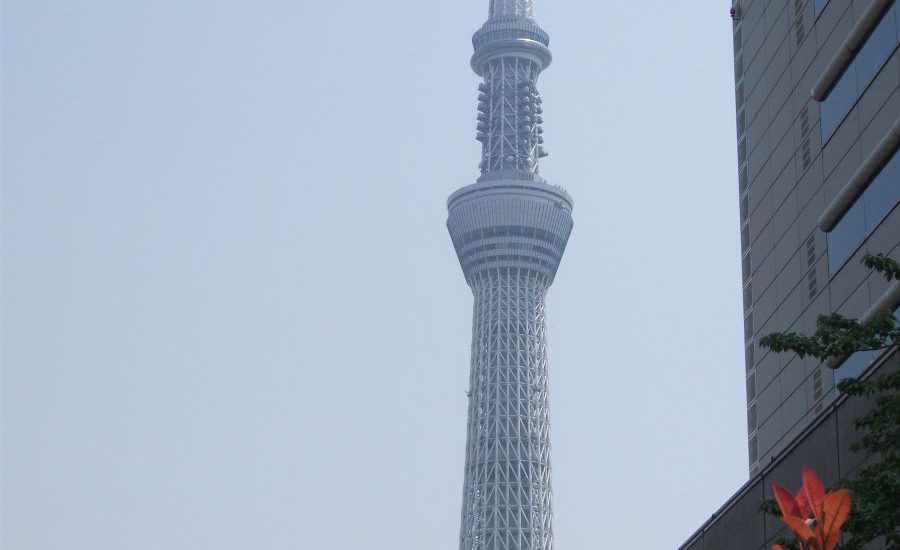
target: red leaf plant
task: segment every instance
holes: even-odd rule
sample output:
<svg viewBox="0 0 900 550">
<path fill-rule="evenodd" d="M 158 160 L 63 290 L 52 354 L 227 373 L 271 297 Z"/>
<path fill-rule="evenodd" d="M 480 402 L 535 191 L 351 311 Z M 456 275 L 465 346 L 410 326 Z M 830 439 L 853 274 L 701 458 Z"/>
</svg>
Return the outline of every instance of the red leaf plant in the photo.
<svg viewBox="0 0 900 550">
<path fill-rule="evenodd" d="M 840 489 L 826 492 L 822 483 L 813 471 L 803 467 L 803 485 L 795 496 L 776 483 L 772 483 L 776 499 L 782 513 L 782 519 L 798 537 L 801 550 L 833 550 L 838 542 L 840 530 L 847 519 L 851 508 L 850 496 L 847 489 Z M 774 545 L 772 550 L 786 550 L 780 545 Z"/>
</svg>

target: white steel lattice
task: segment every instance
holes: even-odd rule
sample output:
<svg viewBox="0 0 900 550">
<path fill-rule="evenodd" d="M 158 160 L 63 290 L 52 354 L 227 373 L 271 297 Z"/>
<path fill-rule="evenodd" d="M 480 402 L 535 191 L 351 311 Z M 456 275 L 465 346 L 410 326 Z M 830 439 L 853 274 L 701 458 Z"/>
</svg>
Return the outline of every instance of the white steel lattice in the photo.
<svg viewBox="0 0 900 550">
<path fill-rule="evenodd" d="M 511 56 L 489 59 L 482 68 L 483 84 L 479 86 L 478 125 L 477 139 L 483 143 L 480 167 L 482 174 L 502 170 L 519 170 L 538 175 L 540 158 L 547 155 L 542 146 L 542 100 L 537 90 L 537 80 L 542 68 L 540 64 L 526 57 Z"/>
<path fill-rule="evenodd" d="M 490 0 L 489 16 L 491 18 L 503 16 L 520 16 L 529 18 L 533 18 L 533 9 L 532 0 Z"/>
<path fill-rule="evenodd" d="M 474 309 L 469 415 L 460 550 L 550 550 L 552 544 L 548 377 L 544 309 L 544 300 L 549 284 L 544 276 L 532 270 L 516 268 L 500 268 L 479 273 L 471 281 L 475 300 Z"/>
</svg>

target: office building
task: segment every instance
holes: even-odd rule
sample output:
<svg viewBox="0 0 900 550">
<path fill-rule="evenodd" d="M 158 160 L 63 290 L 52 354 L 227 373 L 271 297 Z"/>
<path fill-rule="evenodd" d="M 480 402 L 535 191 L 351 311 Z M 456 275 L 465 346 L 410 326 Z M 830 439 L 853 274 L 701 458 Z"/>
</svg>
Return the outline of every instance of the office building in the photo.
<svg viewBox="0 0 900 550">
<path fill-rule="evenodd" d="M 863 408 L 837 393 L 836 384 L 845 377 L 867 376 L 897 367 L 898 352 L 863 352 L 824 363 L 790 353 L 774 354 L 757 346 L 760 336 L 783 331 L 812 334 L 818 316 L 833 313 L 864 320 L 880 310 L 896 311 L 900 303 L 900 281 L 889 282 L 860 264 L 865 253 L 879 253 L 900 259 L 900 160 L 896 156 L 900 133 L 900 10 L 893 0 L 740 0 L 732 6 L 735 60 L 741 243 L 742 250 L 749 462 L 750 480 L 682 547 L 687 550 L 766 549 L 783 530 L 783 524 L 758 512 L 759 502 L 771 497 L 771 481 L 795 488 L 803 465 L 813 467 L 828 485 L 853 474 L 864 458 L 848 449 L 857 436 L 853 421 Z"/>
</svg>

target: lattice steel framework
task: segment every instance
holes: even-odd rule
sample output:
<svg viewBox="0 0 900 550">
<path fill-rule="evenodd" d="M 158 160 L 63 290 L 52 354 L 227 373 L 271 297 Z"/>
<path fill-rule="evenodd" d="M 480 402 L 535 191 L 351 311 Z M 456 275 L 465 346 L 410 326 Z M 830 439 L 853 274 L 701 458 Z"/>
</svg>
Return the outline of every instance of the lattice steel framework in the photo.
<svg viewBox="0 0 900 550">
<path fill-rule="evenodd" d="M 471 62 L 473 70 L 484 79 L 479 88 L 476 138 L 482 143 L 482 156 L 480 168 L 483 177 L 508 177 L 509 173 L 521 172 L 526 178 L 536 178 L 539 170 L 539 159 L 548 154 L 543 147 L 542 100 L 536 87 L 540 72 L 550 64 L 549 37 L 531 17 L 532 10 L 531 1 L 513 0 L 494 0 L 491 5 L 489 19 L 473 36 L 474 54 Z"/>
<path fill-rule="evenodd" d="M 532 0 L 490 0 L 489 9 L 489 17 L 510 16 L 520 16 L 529 18 L 533 18 L 533 9 Z"/>
<path fill-rule="evenodd" d="M 461 538 L 461 549 L 549 549 L 552 541 L 548 380 L 544 300 L 548 286 L 546 278 L 531 270 L 518 268 L 499 268 L 476 275 L 473 280 L 473 291 L 475 295 L 469 415 Z"/>
<path fill-rule="evenodd" d="M 491 0 L 488 20 L 473 37 L 472 69 L 483 78 L 479 91 L 477 138 L 483 143 L 479 182 L 456 191 L 448 200 L 448 226 L 464 275 L 474 294 L 473 327 L 466 456 L 460 538 L 460 550 L 550 550 L 552 546 L 552 514 L 548 369 L 544 301 L 556 273 L 572 229 L 572 198 L 561 188 L 547 184 L 539 175 L 538 162 L 546 153 L 542 147 L 541 100 L 536 86 L 539 75 L 550 63 L 549 37 L 532 19 L 532 0 Z"/>
<path fill-rule="evenodd" d="M 548 155 L 542 146 L 543 138 L 541 99 L 537 90 L 536 82 L 542 68 L 541 64 L 527 58 L 511 57 L 501 57 L 486 61 L 482 69 L 485 82 L 479 86 L 477 139 L 483 143 L 480 167 L 482 174 L 502 170 L 522 170 L 537 175 L 539 170 L 539 158 Z"/>
</svg>

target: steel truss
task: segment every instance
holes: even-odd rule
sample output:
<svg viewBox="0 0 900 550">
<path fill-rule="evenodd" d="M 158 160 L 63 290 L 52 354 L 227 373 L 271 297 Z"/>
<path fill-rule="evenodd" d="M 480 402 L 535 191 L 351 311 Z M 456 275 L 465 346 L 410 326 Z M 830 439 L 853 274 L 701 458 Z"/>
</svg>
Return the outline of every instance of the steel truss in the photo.
<svg viewBox="0 0 900 550">
<path fill-rule="evenodd" d="M 490 0 L 489 17 L 512 16 L 523 16 L 529 18 L 533 18 L 533 6 L 532 0 Z"/>
<path fill-rule="evenodd" d="M 464 550 L 508 550 L 531 549 L 550 550 L 552 543 L 551 469 L 550 458 L 548 380 L 544 300 L 549 284 L 546 278 L 532 270 L 515 268 L 501 268 L 479 274 L 473 279 L 474 309 L 469 415 L 460 548 Z"/>
<path fill-rule="evenodd" d="M 477 139 L 483 143 L 480 167 L 482 174 L 500 170 L 522 170 L 536 175 L 539 171 L 539 159 L 547 154 L 541 145 L 543 141 L 541 98 L 537 89 L 537 80 L 542 68 L 540 64 L 528 58 L 513 56 L 489 59 L 482 69 L 484 81 L 479 87 Z"/>
</svg>

